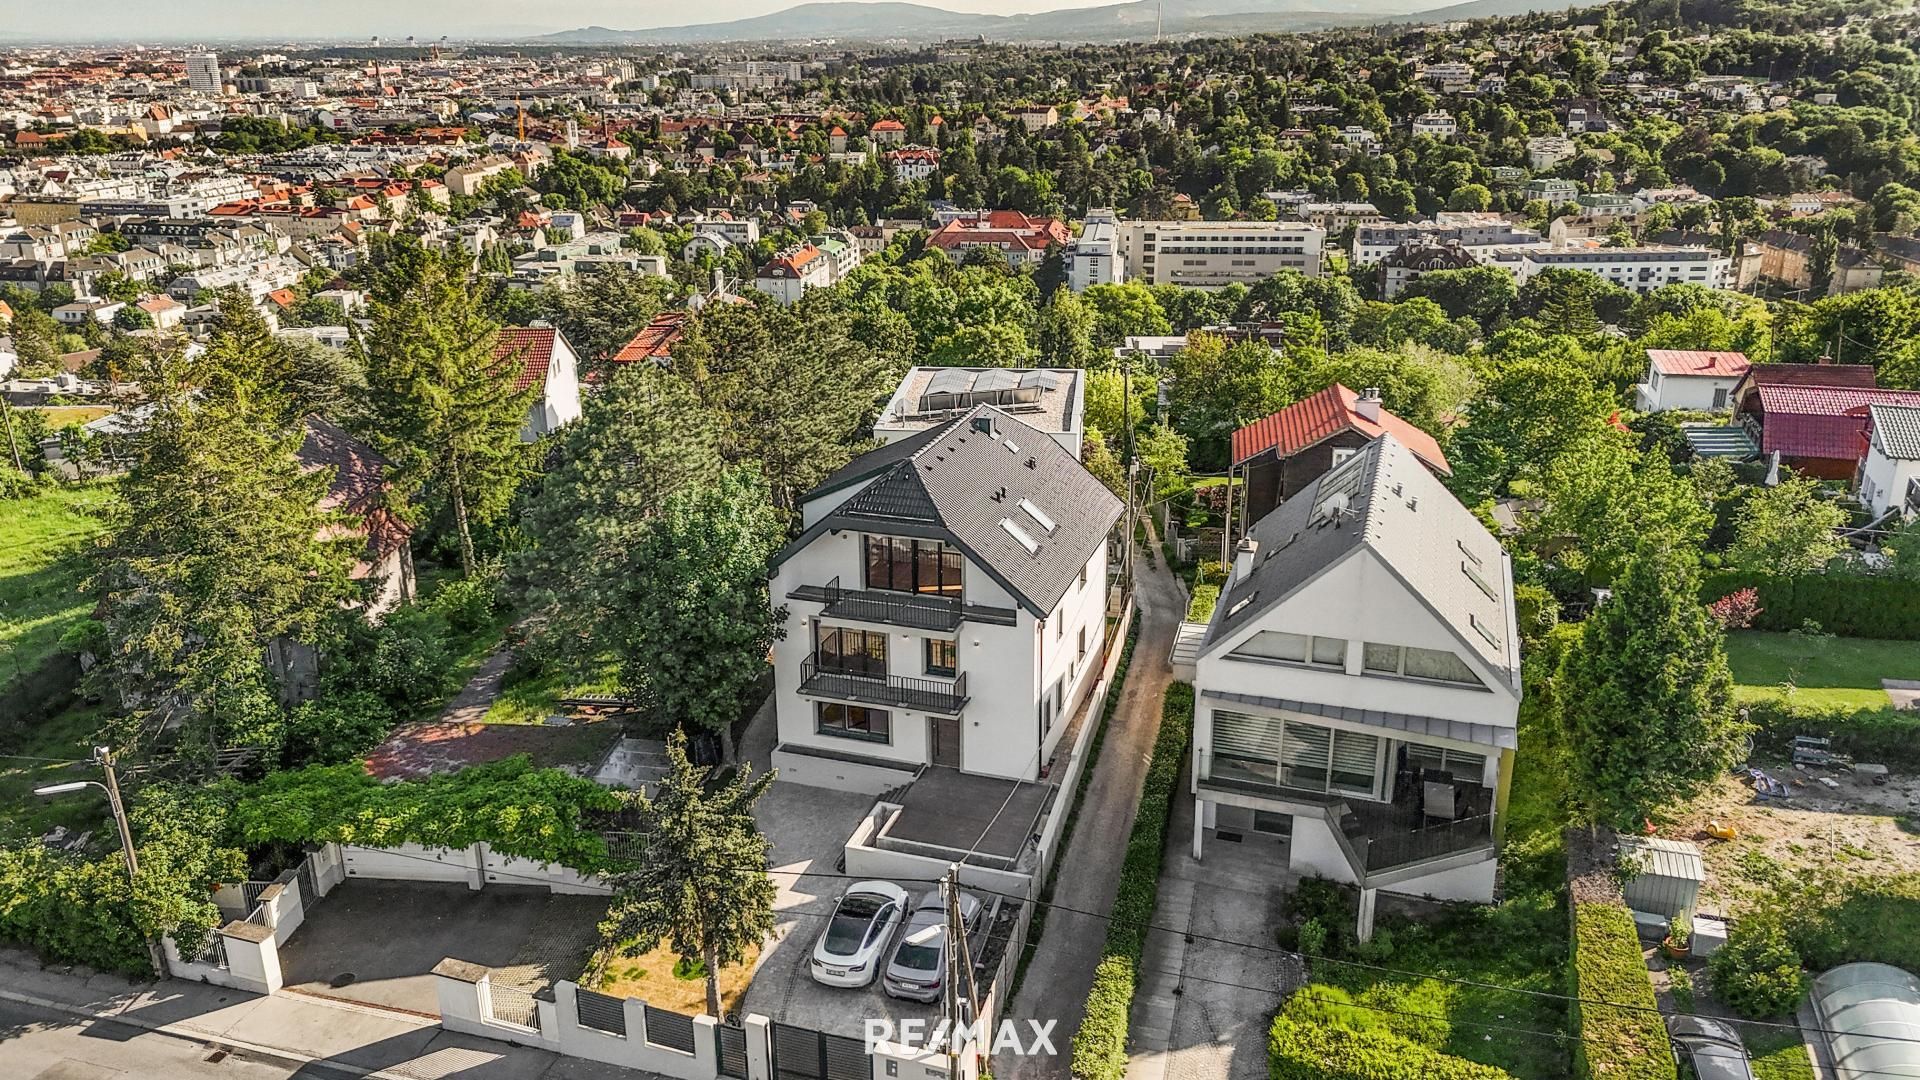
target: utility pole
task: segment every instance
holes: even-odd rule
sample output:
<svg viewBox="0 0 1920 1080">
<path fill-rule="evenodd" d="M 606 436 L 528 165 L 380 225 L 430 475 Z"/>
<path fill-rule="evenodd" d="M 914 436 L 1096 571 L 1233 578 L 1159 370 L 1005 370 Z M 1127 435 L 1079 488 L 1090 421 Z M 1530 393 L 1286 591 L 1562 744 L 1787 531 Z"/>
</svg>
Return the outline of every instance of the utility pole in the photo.
<svg viewBox="0 0 1920 1080">
<path fill-rule="evenodd" d="M 1125 529 L 1122 566 L 1130 581 L 1133 570 L 1133 546 L 1137 520 L 1136 486 L 1137 482 L 1134 448 L 1134 424 L 1132 419 L 1131 376 L 1132 354 L 1128 353 L 1122 360 L 1123 382 L 1122 418 L 1125 438 L 1124 465 L 1126 488 Z"/>
<path fill-rule="evenodd" d="M 12 418 L 12 408 L 10 404 L 4 397 L 0 395 L 0 418 L 4 418 L 9 446 L 15 467 L 19 471 L 24 475 L 26 471 L 19 449 Z"/>
<path fill-rule="evenodd" d="M 94 746 L 92 760 L 103 768 L 105 782 L 91 781 L 77 781 L 36 788 L 34 794 L 45 796 L 69 793 L 89 787 L 99 787 L 107 794 L 109 805 L 117 827 L 122 851 L 129 876 L 130 887 L 137 887 L 139 868 L 129 823 L 119 789 L 111 751 L 107 746 Z M 164 976 L 167 972 L 166 963 L 156 939 L 148 936 L 146 943 L 155 973 Z"/>
<path fill-rule="evenodd" d="M 964 930 L 958 926 L 958 863 L 952 863 L 940 883 L 945 917 L 943 921 L 944 955 L 946 962 L 946 976 L 943 980 L 943 1007 L 947 1028 L 946 1035 L 948 1067 L 948 1080 L 960 1080 L 959 1067 L 960 1056 L 959 1039 L 960 1019 L 958 974 L 960 941 Z"/>
</svg>

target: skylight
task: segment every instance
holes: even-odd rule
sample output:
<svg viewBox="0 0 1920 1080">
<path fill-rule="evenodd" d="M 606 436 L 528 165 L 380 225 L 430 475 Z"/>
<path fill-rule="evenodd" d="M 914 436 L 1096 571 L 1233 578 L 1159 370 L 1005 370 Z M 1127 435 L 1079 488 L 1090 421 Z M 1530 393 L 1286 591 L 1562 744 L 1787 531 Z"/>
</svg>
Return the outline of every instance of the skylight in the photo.
<svg viewBox="0 0 1920 1080">
<path fill-rule="evenodd" d="M 1038 545 L 1035 539 L 1015 522 L 1008 518 L 1002 518 L 999 522 L 1000 526 L 1024 548 L 1029 555 L 1037 555 Z"/>
<path fill-rule="evenodd" d="M 1022 498 L 1018 504 L 1043 530 L 1049 534 L 1053 533 L 1057 527 L 1056 522 L 1028 499 Z"/>
<path fill-rule="evenodd" d="M 1009 438 L 1003 440 L 1003 443 L 1007 449 L 1017 454 L 1021 448 Z"/>
<path fill-rule="evenodd" d="M 1485 579 L 1472 563 L 1462 561 L 1461 566 L 1463 571 L 1480 591 L 1490 599 L 1498 601 L 1499 597 L 1492 585 Z"/>
<path fill-rule="evenodd" d="M 1470 614 L 1470 623 L 1478 634 L 1491 645 L 1496 648 L 1502 647 L 1502 643 L 1499 637 L 1481 620 L 1477 614 Z"/>
</svg>

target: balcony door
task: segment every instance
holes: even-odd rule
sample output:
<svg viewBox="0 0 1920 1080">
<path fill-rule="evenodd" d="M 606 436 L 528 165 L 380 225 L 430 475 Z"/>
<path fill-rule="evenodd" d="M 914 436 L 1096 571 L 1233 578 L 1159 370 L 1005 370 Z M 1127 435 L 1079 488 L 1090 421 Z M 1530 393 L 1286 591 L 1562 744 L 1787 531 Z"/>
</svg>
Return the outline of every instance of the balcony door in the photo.
<svg viewBox="0 0 1920 1080">
<path fill-rule="evenodd" d="M 822 671 L 885 679 L 888 673 L 887 654 L 887 634 L 881 632 L 841 627 L 822 626 L 815 624 L 817 662 Z"/>
<path fill-rule="evenodd" d="M 899 592 L 958 600 L 962 592 L 964 561 L 960 551 L 936 540 L 870 535 L 865 537 L 864 574 L 866 589 Z"/>
</svg>

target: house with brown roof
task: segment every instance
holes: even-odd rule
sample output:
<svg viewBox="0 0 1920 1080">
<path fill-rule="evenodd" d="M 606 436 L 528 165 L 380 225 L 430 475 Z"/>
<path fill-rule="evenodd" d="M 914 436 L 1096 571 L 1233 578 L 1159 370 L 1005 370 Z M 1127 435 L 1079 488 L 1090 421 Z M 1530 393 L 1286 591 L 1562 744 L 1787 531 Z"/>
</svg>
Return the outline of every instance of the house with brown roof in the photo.
<svg viewBox="0 0 1920 1080">
<path fill-rule="evenodd" d="M 1061 221 L 1047 217 L 1033 217 L 1016 210 L 991 210 L 954 218 L 943 225 L 927 239 L 928 246 L 944 250 L 957 260 L 972 248 L 983 247 L 1001 251 L 1014 268 L 1043 261 L 1049 245 L 1057 243 L 1063 246 L 1072 241 L 1071 231 Z"/>
<path fill-rule="evenodd" d="M 668 310 L 658 314 L 627 343 L 610 358 L 611 364 L 620 365 L 649 361 L 663 365 L 670 362 L 672 348 L 684 338 L 689 312 L 682 310 Z M 591 374 L 587 381 L 596 382 L 596 378 Z"/>
<path fill-rule="evenodd" d="M 523 441 L 532 442 L 579 418 L 581 414 L 578 355 L 559 330 L 551 326 L 503 327 L 497 334 L 494 355 L 500 363 L 512 365 L 516 373 L 515 392 L 534 391 L 522 437 Z"/>
<path fill-rule="evenodd" d="M 1382 407 L 1379 392 L 1371 388 L 1360 394 L 1342 385 L 1338 383 L 1234 432 L 1231 442 L 1231 469 L 1245 477 L 1241 524 L 1256 522 L 1382 434 L 1391 434 L 1418 461 L 1440 477 L 1450 475 L 1450 466 L 1435 438 Z"/>
<path fill-rule="evenodd" d="M 1647 349 L 1649 367 L 1645 380 L 1636 386 L 1636 407 L 1643 412 L 1675 410 L 1724 410 L 1730 407 L 1734 387 L 1752 366 L 1744 354 L 1736 351 Z"/>
</svg>

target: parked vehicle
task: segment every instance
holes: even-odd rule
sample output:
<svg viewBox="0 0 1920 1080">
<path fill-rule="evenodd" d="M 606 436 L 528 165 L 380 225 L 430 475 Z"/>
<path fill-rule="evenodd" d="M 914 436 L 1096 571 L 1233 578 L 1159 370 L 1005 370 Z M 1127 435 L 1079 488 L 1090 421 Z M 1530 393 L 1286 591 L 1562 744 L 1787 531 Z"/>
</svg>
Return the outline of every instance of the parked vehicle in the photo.
<svg viewBox="0 0 1920 1080">
<path fill-rule="evenodd" d="M 940 998 L 947 971 L 945 940 L 946 909 L 938 888 L 926 893 L 914 908 L 884 974 L 883 989 L 891 997 L 932 1003 Z M 984 908 L 978 898 L 963 891 L 959 897 L 962 924 L 969 938 L 978 928 Z"/>
<path fill-rule="evenodd" d="M 1694 1015 L 1676 1015 L 1667 1017 L 1667 1026 L 1676 1060 L 1688 1064 L 1697 1080 L 1755 1080 L 1747 1052 L 1737 1033 L 1727 1025 L 1719 1021 Z"/>
<path fill-rule="evenodd" d="M 853 884 L 842 894 L 813 952 L 810 968 L 813 979 L 825 985 L 855 988 L 869 986 L 878 973 L 886 949 L 906 915 L 909 897 L 903 888 L 885 881 L 864 881 Z"/>
</svg>

